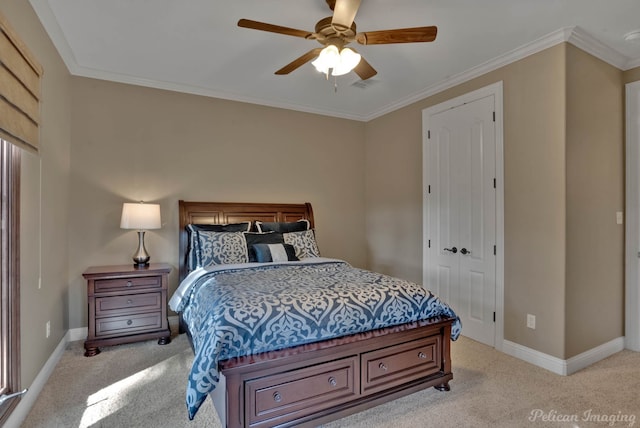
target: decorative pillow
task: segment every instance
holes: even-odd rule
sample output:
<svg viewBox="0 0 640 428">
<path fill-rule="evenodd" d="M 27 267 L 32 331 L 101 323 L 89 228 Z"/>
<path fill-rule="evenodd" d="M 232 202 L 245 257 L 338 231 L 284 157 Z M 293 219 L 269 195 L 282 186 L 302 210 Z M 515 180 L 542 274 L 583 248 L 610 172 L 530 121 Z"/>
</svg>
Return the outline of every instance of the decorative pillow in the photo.
<svg viewBox="0 0 640 428">
<path fill-rule="evenodd" d="M 245 251 L 248 255 L 248 262 L 257 262 L 255 252 L 250 251 L 251 247 L 257 244 L 285 244 L 283 234 L 276 232 L 259 233 L 249 232 L 245 232 L 244 236 L 246 243 Z"/>
<path fill-rule="evenodd" d="M 295 254 L 295 248 L 289 244 L 255 244 L 250 247 L 250 254 L 252 251 L 257 262 L 271 262 L 294 261 L 299 261 Z"/>
<path fill-rule="evenodd" d="M 222 224 L 188 224 L 185 228 L 188 234 L 187 265 L 188 270 L 192 271 L 198 266 L 197 262 L 198 258 L 197 252 L 199 251 L 198 244 L 197 232 L 201 230 L 204 231 L 229 232 L 238 232 L 249 231 L 251 226 L 251 222 L 240 222 L 242 223 Z"/>
<path fill-rule="evenodd" d="M 293 245 L 296 251 L 296 256 L 300 259 L 312 257 L 320 257 L 320 253 L 316 241 L 314 231 L 315 230 L 311 229 L 309 230 L 296 232 L 286 233 L 283 234 L 283 238 L 285 243 Z"/>
<path fill-rule="evenodd" d="M 204 231 L 197 231 L 198 248 L 196 266 L 206 267 L 210 265 L 243 263 L 247 263 L 248 261 L 246 242 L 243 232 L 226 232 Z"/>
<path fill-rule="evenodd" d="M 265 222 L 257 221 L 255 222 L 256 226 L 258 232 L 267 232 L 272 231 L 284 233 L 295 232 L 307 230 L 311 227 L 309 221 L 305 219 L 303 219 L 293 222 Z"/>
</svg>

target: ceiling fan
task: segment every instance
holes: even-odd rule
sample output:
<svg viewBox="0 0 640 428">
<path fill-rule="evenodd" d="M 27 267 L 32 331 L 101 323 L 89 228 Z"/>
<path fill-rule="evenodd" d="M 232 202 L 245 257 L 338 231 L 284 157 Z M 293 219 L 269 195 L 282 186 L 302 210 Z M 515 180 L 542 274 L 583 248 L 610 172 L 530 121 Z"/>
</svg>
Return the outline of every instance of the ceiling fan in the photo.
<svg viewBox="0 0 640 428">
<path fill-rule="evenodd" d="M 311 32 L 240 18 L 237 25 L 240 27 L 276 33 L 318 41 L 325 48 L 314 48 L 275 72 L 276 76 L 288 74 L 317 57 L 313 63 L 318 70 L 328 74 L 330 68 L 334 76 L 345 74 L 352 70 L 363 80 L 369 79 L 377 74 L 376 70 L 363 58 L 353 50 L 344 46 L 354 41 L 362 45 L 426 42 L 434 41 L 437 34 L 437 26 L 431 26 L 357 33 L 354 20 L 362 0 L 325 0 L 333 12 L 333 16 L 321 19 L 315 26 L 315 32 Z"/>
</svg>

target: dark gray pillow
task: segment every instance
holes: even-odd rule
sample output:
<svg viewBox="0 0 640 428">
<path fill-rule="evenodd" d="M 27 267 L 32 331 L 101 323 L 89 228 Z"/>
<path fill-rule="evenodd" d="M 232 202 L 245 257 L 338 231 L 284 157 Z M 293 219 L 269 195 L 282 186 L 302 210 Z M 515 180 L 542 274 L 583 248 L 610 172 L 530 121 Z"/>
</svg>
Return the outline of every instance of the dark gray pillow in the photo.
<svg viewBox="0 0 640 428">
<path fill-rule="evenodd" d="M 271 231 L 283 233 L 297 232 L 307 230 L 311 227 L 309 221 L 305 219 L 302 219 L 294 222 L 265 222 L 257 221 L 255 222 L 258 232 L 269 232 Z"/>
<path fill-rule="evenodd" d="M 284 239 L 282 233 L 274 232 L 261 233 L 251 232 L 245 232 L 244 235 L 246 240 L 248 256 L 249 262 L 257 262 L 255 252 L 250 251 L 253 245 L 260 244 L 284 244 Z"/>
<path fill-rule="evenodd" d="M 254 253 L 254 256 L 257 262 L 270 262 L 293 261 L 299 261 L 295 254 L 296 251 L 292 244 L 255 244 L 250 247 L 250 253 Z"/>
</svg>

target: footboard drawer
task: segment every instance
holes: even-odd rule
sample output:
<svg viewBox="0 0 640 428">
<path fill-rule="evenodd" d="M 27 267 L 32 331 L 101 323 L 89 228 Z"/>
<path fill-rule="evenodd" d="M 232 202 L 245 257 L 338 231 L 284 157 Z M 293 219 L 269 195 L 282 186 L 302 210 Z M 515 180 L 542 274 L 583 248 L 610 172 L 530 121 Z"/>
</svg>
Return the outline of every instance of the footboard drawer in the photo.
<svg viewBox="0 0 640 428">
<path fill-rule="evenodd" d="M 358 366 L 358 360 L 356 356 L 335 361 L 303 368 L 284 373 L 247 381 L 245 387 L 246 419 L 251 427 L 269 427 L 329 408 L 341 401 L 358 395 L 356 374 Z"/>
<path fill-rule="evenodd" d="M 440 350 L 440 336 L 429 337 L 361 354 L 361 393 L 366 394 L 372 393 L 437 373 L 441 370 L 440 363 L 441 359 Z"/>
</svg>

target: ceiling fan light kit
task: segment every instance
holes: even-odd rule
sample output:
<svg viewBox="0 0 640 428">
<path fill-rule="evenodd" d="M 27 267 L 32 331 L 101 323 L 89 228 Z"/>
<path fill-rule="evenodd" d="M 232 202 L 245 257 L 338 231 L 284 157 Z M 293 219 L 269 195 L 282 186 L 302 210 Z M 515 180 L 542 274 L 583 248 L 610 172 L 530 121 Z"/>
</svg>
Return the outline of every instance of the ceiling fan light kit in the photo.
<svg viewBox="0 0 640 428">
<path fill-rule="evenodd" d="M 316 69 L 316 70 L 328 76 L 330 69 L 332 76 L 339 76 L 347 74 L 357 66 L 361 59 L 361 55 L 348 48 L 343 48 L 339 53 L 337 47 L 334 45 L 329 45 L 323 49 L 317 59 L 311 63 Z"/>
<path fill-rule="evenodd" d="M 322 19 L 316 24 L 314 33 L 246 19 L 240 19 L 237 24 L 240 27 L 281 34 L 318 41 L 324 48 L 316 48 L 304 54 L 275 72 L 278 76 L 288 74 L 310 61 L 314 60 L 312 63 L 318 71 L 322 72 L 328 77 L 330 69 L 332 76 L 339 76 L 354 71 L 362 80 L 366 80 L 376 75 L 377 71 L 359 54 L 353 50 L 344 46 L 354 41 L 363 45 L 427 42 L 435 41 L 437 33 L 437 27 L 431 26 L 357 33 L 354 20 L 362 0 L 326 0 L 334 15 Z"/>
</svg>

